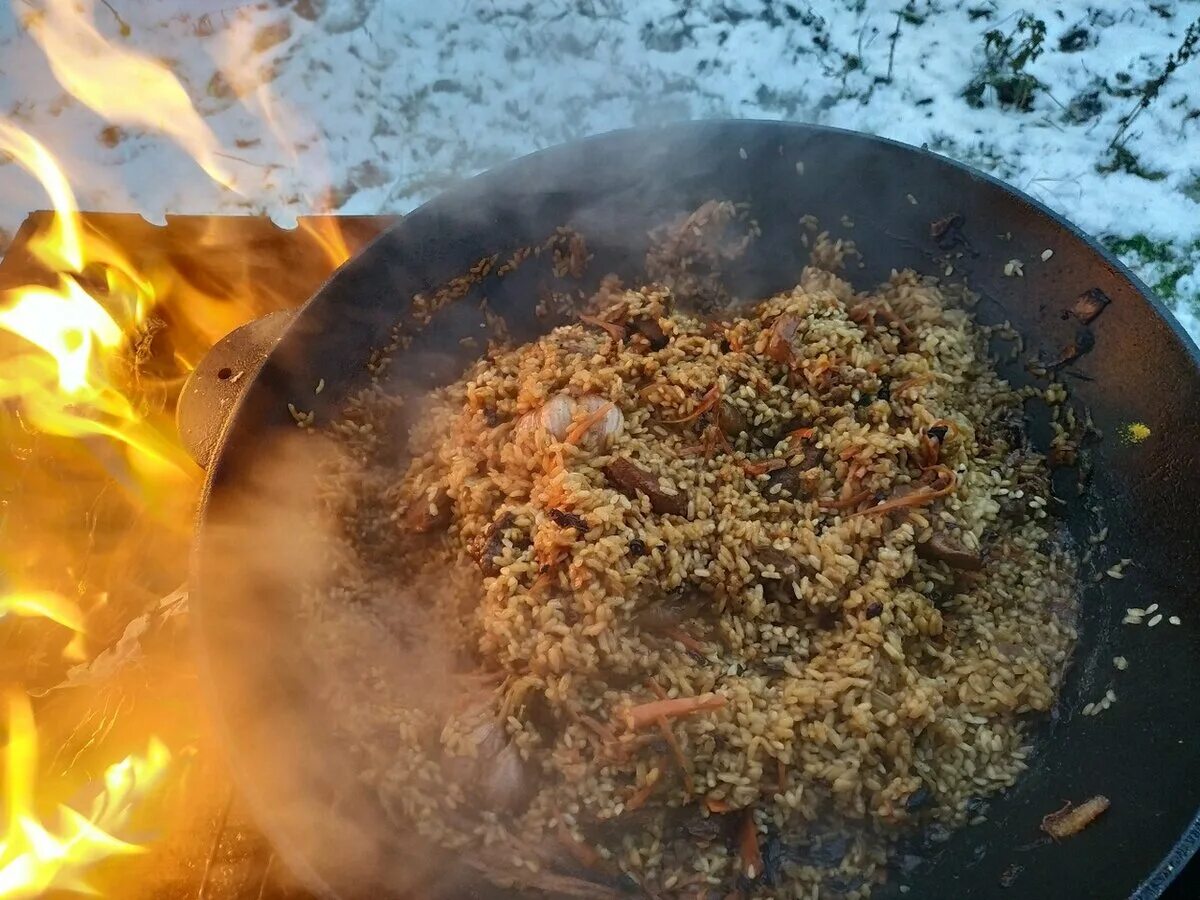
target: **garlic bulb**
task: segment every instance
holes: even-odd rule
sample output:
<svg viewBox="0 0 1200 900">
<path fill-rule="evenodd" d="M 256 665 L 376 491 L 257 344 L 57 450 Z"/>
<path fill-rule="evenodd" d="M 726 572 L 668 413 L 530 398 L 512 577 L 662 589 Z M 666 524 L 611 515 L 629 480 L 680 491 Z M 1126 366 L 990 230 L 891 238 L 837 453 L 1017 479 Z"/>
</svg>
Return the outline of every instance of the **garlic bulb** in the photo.
<svg viewBox="0 0 1200 900">
<path fill-rule="evenodd" d="M 525 414 L 517 423 L 517 433 L 530 433 L 534 431 L 543 431 L 556 441 L 562 441 L 572 429 L 573 423 L 590 414 L 596 413 L 603 407 L 608 406 L 608 412 L 585 432 L 584 439 L 607 443 L 622 432 L 624 423 L 623 415 L 617 406 L 598 394 L 588 394 L 576 399 L 565 393 L 559 393 L 552 396 L 538 409 Z"/>
</svg>

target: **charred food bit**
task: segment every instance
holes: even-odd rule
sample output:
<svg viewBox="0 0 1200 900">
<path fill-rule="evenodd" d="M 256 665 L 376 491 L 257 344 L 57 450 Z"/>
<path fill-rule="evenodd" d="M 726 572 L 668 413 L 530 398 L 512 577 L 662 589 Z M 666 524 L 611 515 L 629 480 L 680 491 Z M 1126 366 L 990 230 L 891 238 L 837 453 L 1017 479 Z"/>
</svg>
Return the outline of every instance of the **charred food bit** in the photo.
<svg viewBox="0 0 1200 900">
<path fill-rule="evenodd" d="M 485 538 L 480 546 L 478 556 L 478 563 L 483 574 L 489 577 L 499 574 L 500 568 L 495 559 L 504 551 L 504 532 L 515 524 L 515 516 L 510 512 L 506 512 L 489 527 Z"/>
<path fill-rule="evenodd" d="M 660 515 L 671 515 L 686 516 L 688 508 L 687 498 L 682 493 L 670 494 L 664 492 L 657 478 L 629 459 L 621 457 L 604 467 L 603 471 L 607 479 L 623 494 L 634 500 L 639 492 L 646 495 L 654 512 Z"/>
<path fill-rule="evenodd" d="M 1110 807 L 1110 800 L 1102 795 L 1096 795 L 1074 808 L 1069 801 L 1062 809 L 1044 816 L 1040 828 L 1055 839 L 1060 840 L 1075 835 L 1092 823 Z"/>
<path fill-rule="evenodd" d="M 1111 301 L 1109 297 L 1099 288 L 1093 288 L 1084 292 L 1077 297 L 1071 311 L 1082 324 L 1087 325 L 1100 315 Z"/>
<path fill-rule="evenodd" d="M 588 532 L 588 525 L 585 519 L 578 514 L 555 508 L 548 510 L 548 517 L 557 525 L 562 528 L 573 528 L 580 534 Z"/>
</svg>

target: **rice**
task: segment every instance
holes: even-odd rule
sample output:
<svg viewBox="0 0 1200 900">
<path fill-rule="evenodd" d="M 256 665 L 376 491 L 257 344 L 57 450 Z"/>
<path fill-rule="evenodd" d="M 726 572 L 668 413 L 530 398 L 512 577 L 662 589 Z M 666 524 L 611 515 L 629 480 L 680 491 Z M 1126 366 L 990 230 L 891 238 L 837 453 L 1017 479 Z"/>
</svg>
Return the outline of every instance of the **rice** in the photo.
<svg viewBox="0 0 1200 900">
<path fill-rule="evenodd" d="M 1047 463 L 1025 443 L 1021 406 L 1028 394 L 1000 380 L 987 358 L 987 332 L 932 281 L 905 270 L 870 294 L 857 293 L 834 271 L 845 249 L 822 239 L 796 288 L 716 317 L 692 314 L 667 287 L 608 288 L 592 318 L 487 357 L 419 405 L 377 387 L 357 397 L 333 431 L 344 451 L 321 487 L 325 504 L 338 521 L 333 584 L 303 601 L 313 663 L 327 673 L 334 725 L 362 762 L 363 778 L 397 819 L 498 882 L 573 896 L 617 896 L 623 879 L 658 897 L 722 897 L 739 887 L 750 897 L 862 897 L 888 878 L 893 848 L 980 818 L 981 799 L 1014 783 L 1029 761 L 1029 716 L 1051 709 L 1074 642 L 1075 569 L 1047 512 Z M 363 653 L 385 634 L 399 649 L 399 662 L 366 667 Z"/>
</svg>

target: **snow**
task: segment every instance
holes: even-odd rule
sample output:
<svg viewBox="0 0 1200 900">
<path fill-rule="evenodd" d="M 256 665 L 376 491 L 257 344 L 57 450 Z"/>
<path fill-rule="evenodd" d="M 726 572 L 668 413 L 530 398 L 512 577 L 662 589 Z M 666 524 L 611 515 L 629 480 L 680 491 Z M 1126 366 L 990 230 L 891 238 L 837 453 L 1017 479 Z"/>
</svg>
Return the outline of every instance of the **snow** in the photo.
<svg viewBox="0 0 1200 900">
<path fill-rule="evenodd" d="M 406 211 L 466 175 L 539 147 L 631 124 L 714 116 L 787 118 L 862 130 L 931 148 L 997 175 L 1123 249 L 1123 258 L 1167 300 L 1194 337 L 1200 331 L 1200 59 L 1181 65 L 1127 132 L 1125 170 L 1100 172 L 1112 158 L 1109 145 L 1149 79 L 1156 78 L 1200 12 L 1198 0 L 1141 4 L 1071 0 L 1052 5 L 962 0 L 804 2 L 800 0 L 410 0 L 291 0 L 236 7 L 226 0 L 110 0 L 131 31 L 121 38 L 113 13 L 96 2 L 96 22 L 117 43 L 163 59 L 178 76 L 222 146 L 238 192 L 227 191 L 203 176 L 184 151 L 160 134 L 130 129 L 107 143 L 99 140 L 106 121 L 63 93 L 19 17 L 27 7 L 0 10 L 0 110 L 42 140 L 65 162 L 84 208 L 139 211 L 156 222 L 167 212 L 266 212 L 282 222 L 325 207 L 356 214 Z M 1024 67 L 1042 83 L 1027 111 L 1002 106 L 994 88 L 983 90 L 983 107 L 971 108 L 962 92 L 984 64 L 984 34 L 992 29 L 1011 34 L 1026 9 L 1045 22 L 1044 53 Z M 4 165 L 0 228 L 11 231 L 31 208 L 45 205 L 35 182 Z"/>
</svg>

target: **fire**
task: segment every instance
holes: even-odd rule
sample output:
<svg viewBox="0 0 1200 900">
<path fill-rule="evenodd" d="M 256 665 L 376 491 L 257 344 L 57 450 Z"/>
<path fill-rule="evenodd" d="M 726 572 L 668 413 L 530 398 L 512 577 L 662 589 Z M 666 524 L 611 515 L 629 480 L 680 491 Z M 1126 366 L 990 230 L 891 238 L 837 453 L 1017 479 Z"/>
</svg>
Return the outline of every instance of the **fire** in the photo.
<svg viewBox="0 0 1200 900">
<path fill-rule="evenodd" d="M 9 614 L 24 617 L 42 617 L 76 632 L 73 640 L 64 650 L 64 656 L 69 659 L 79 660 L 84 658 L 85 621 L 83 612 L 78 603 L 55 593 L 46 591 L 26 591 L 0 595 L 0 620 Z"/>
<path fill-rule="evenodd" d="M 193 107 L 187 93 L 176 77 L 162 63 L 109 42 L 96 28 L 92 0 L 47 0 L 43 12 L 26 20 L 30 31 L 45 53 L 55 77 L 70 94 L 111 122 L 143 127 L 166 134 L 183 146 L 210 177 L 227 188 L 234 189 L 234 178 L 220 161 L 220 147 L 215 137 Z"/>
<path fill-rule="evenodd" d="M 0 151 L 7 152 L 43 184 L 57 211 L 46 231 L 29 242 L 31 252 L 58 281 L 54 286 L 29 285 L 0 295 L 0 328 L 25 340 L 28 349 L 11 353 L 0 376 L 0 400 L 16 401 L 29 424 L 46 433 L 72 437 L 101 436 L 115 438 L 136 449 L 145 459 L 186 473 L 191 467 L 177 445 L 147 423 L 131 403 L 122 381 L 121 351 L 128 350 L 129 335 L 135 333 L 155 306 L 155 289 L 130 268 L 119 251 L 94 236 L 84 235 L 75 201 L 66 178 L 48 150 L 33 137 L 6 123 L 0 123 Z"/>
<path fill-rule="evenodd" d="M 69 181 L 47 146 L 10 122 L 0 121 L 0 158 L 10 156 L 44 188 L 54 211 L 25 242 L 40 271 L 28 284 L 0 292 L 0 628 L 9 663 L 25 687 L 0 696 L 0 706 L 7 705 L 0 852 L 0 900 L 32 897 L 56 890 L 95 892 L 109 881 L 100 861 L 142 852 L 150 835 L 143 820 L 156 811 L 150 799 L 173 767 L 162 733 L 186 756 L 196 724 L 175 708 L 156 707 L 153 722 L 135 721 L 129 736 L 147 749 L 112 765 L 77 798 L 86 765 L 49 766 L 56 778 L 39 777 L 37 744 L 59 748 L 65 760 L 104 753 L 100 729 L 113 726 L 106 702 L 100 724 L 68 718 L 91 698 L 79 683 L 114 676 L 95 673 L 102 656 L 140 636 L 129 619 L 147 621 L 147 599 L 182 578 L 201 473 L 187 457 L 175 433 L 171 405 L 184 378 L 215 339 L 257 315 L 295 304 L 296 296 L 277 296 L 236 253 L 206 254 L 206 243 L 222 249 L 220 222 L 179 255 L 197 267 L 185 266 L 165 250 L 155 258 L 142 248 L 136 267 L 95 218 L 82 217 Z M 193 107 L 180 80 L 154 58 L 107 39 L 96 28 L 95 0 L 44 0 L 41 11 L 24 19 L 60 84 L 69 94 L 110 121 L 168 135 L 217 183 L 236 190 L 217 139 Z M 261 84 L 238 95 L 257 109 L 283 157 L 301 143 L 299 118 L 274 102 Z M 321 255 L 322 277 L 351 256 L 347 238 L 332 221 L 300 220 Z M 23 656 L 20 642 L 32 634 L 33 652 Z M 180 660 L 181 682 L 194 677 Z M 36 722 L 29 695 L 39 698 Z M 64 649 L 59 629 L 72 633 Z M 246 65 L 236 52 L 228 65 Z M 313 196 L 313 211 L 328 209 Z M 80 663 L 64 673 L 64 659 Z"/>
<path fill-rule="evenodd" d="M 163 743 L 151 737 L 144 755 L 132 755 L 109 767 L 104 774 L 103 786 L 91 802 L 86 813 L 65 804 L 58 805 L 56 825 L 52 829 L 42 822 L 36 809 L 35 792 L 38 761 L 37 732 L 31 707 L 24 694 L 11 691 L 7 698 L 7 742 L 4 755 L 4 836 L 0 843 L 0 897 L 10 900 L 36 897 L 54 889 L 88 893 L 96 892 L 85 878 L 86 872 L 100 861 L 113 856 L 142 852 L 143 848 L 120 837 L 130 829 L 136 809 L 152 795 L 169 769 L 171 754 Z"/>
</svg>

